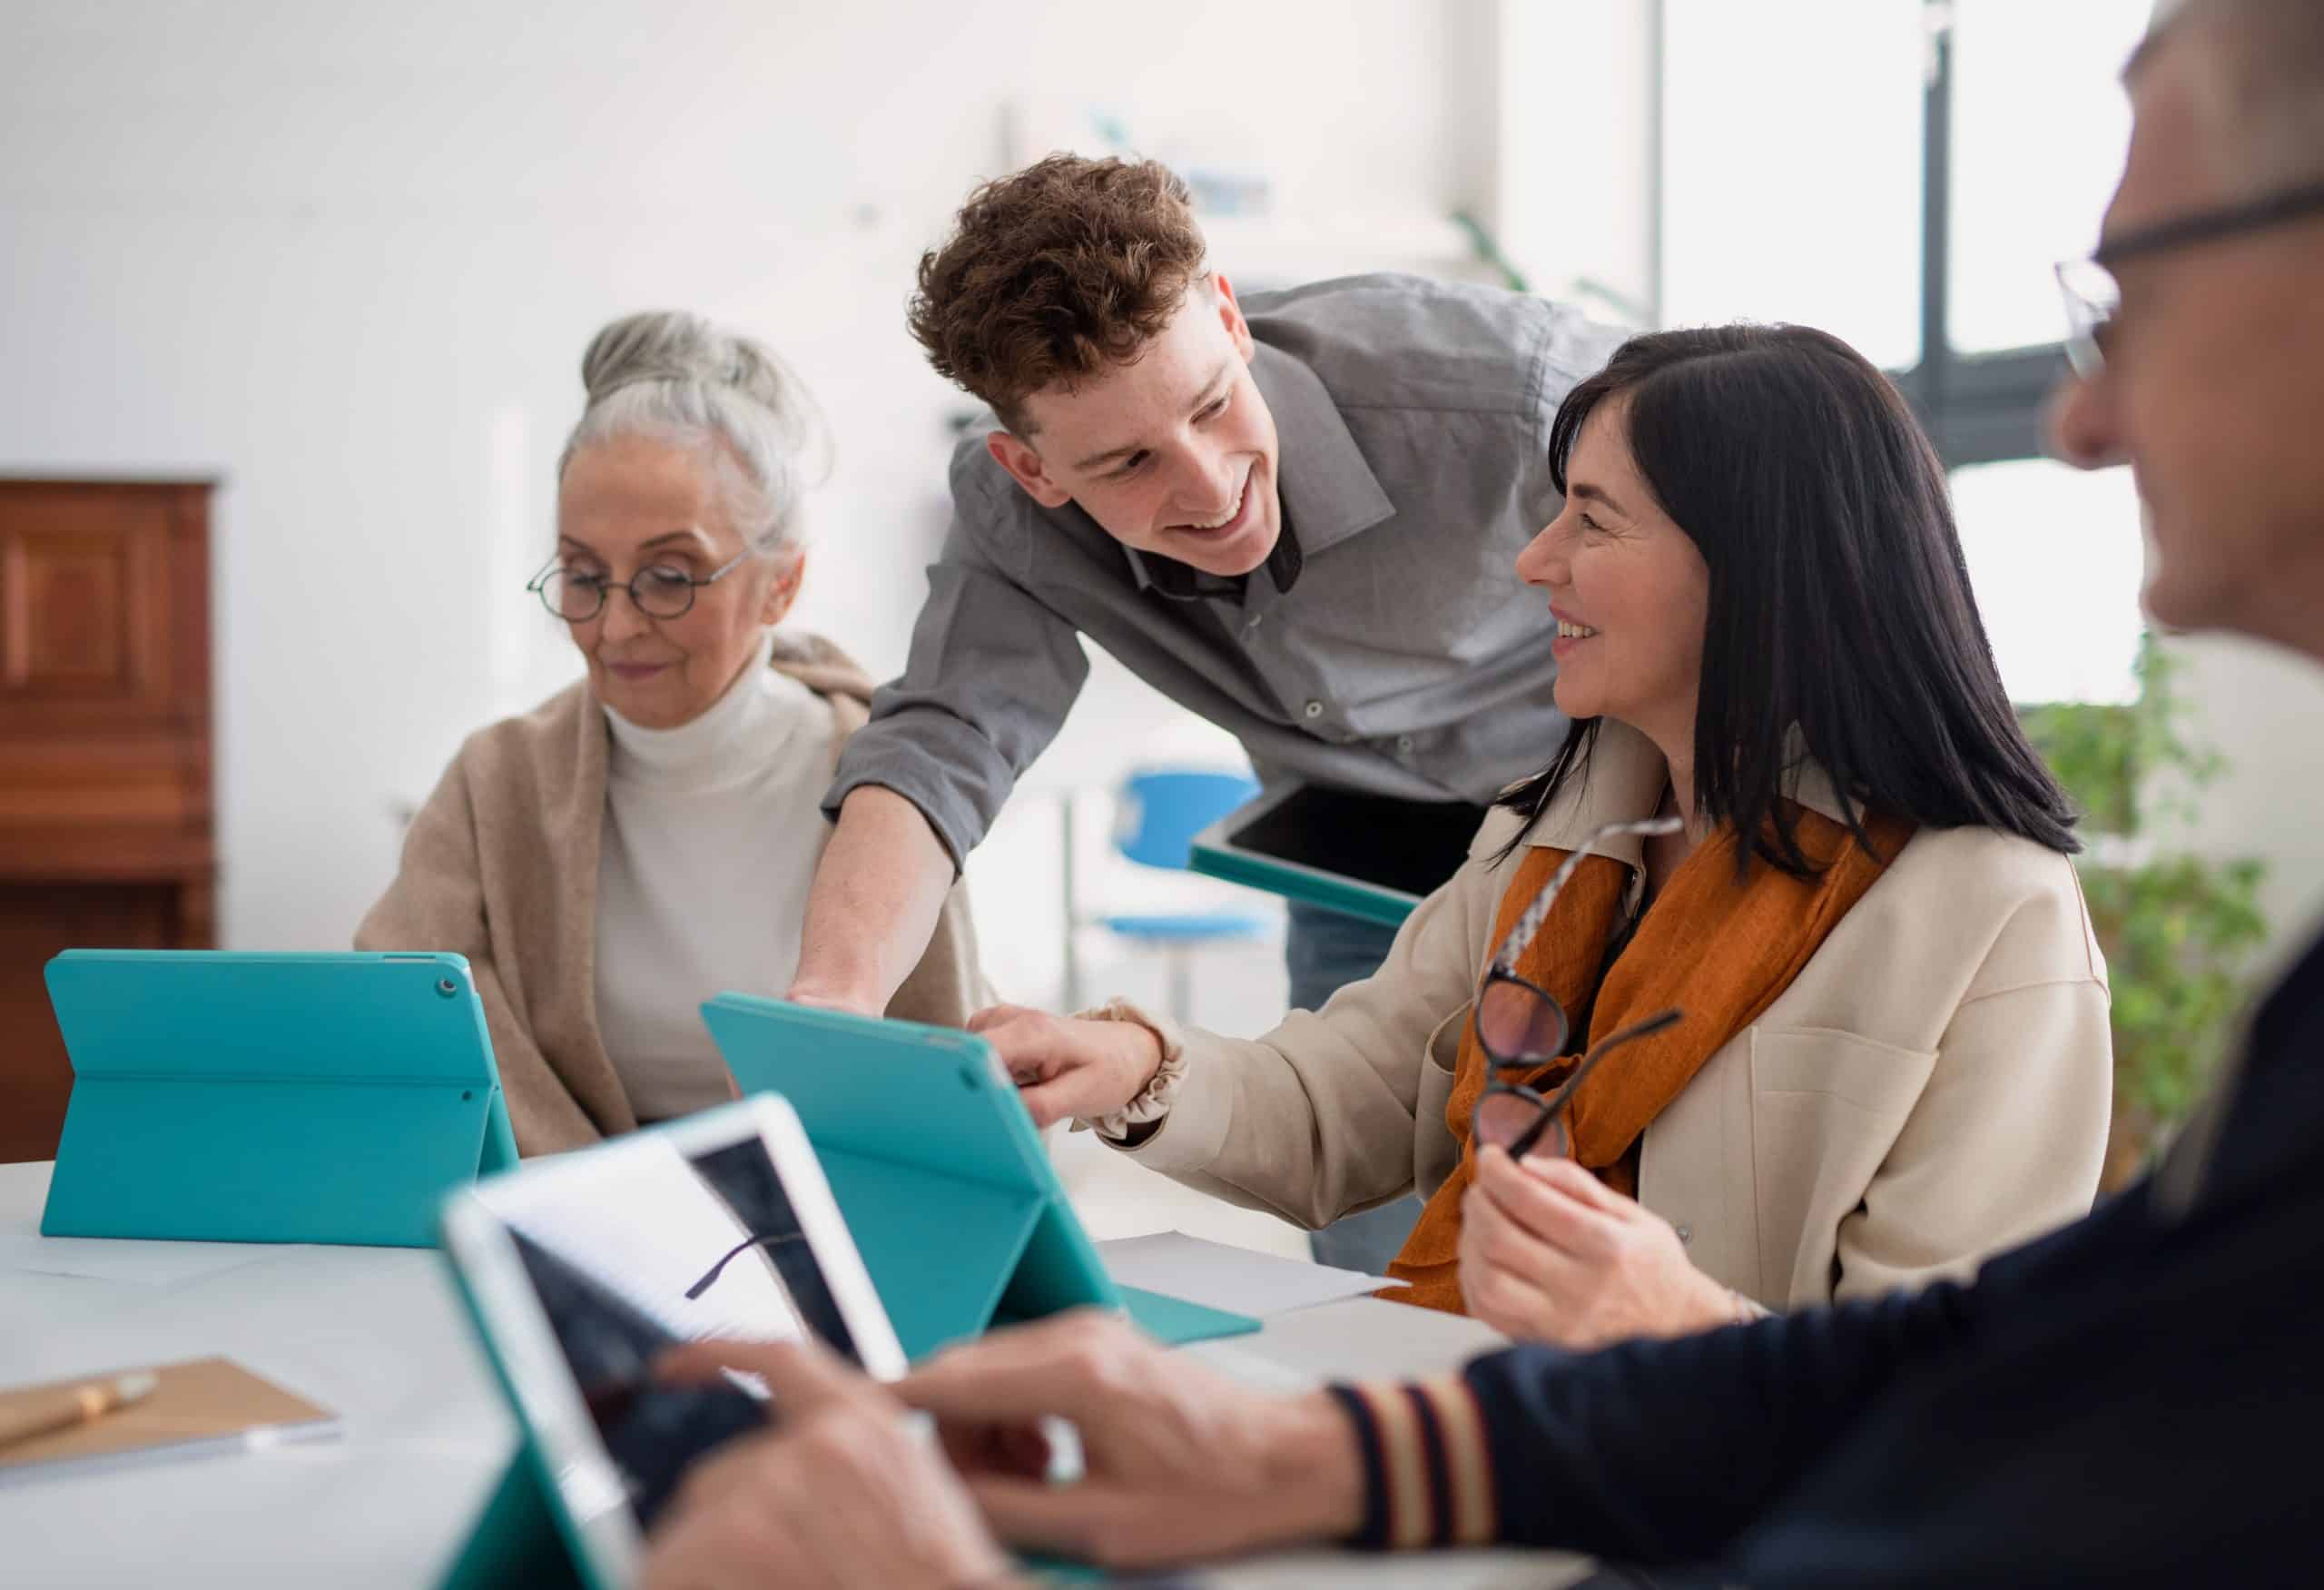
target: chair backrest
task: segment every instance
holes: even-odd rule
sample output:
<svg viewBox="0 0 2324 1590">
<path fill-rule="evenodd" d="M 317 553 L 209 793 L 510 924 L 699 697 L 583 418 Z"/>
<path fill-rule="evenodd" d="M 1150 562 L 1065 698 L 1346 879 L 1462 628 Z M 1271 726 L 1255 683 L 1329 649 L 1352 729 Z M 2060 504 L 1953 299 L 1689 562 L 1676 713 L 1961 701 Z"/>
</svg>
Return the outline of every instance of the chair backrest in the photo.
<svg viewBox="0 0 2324 1590">
<path fill-rule="evenodd" d="M 1153 770 L 1136 771 L 1126 778 L 1120 793 L 1121 807 L 1114 839 L 1120 853 L 1132 861 L 1157 868 L 1184 870 L 1189 864 L 1191 841 L 1197 833 L 1260 793 L 1257 782 L 1245 773 L 1207 770 Z"/>
</svg>

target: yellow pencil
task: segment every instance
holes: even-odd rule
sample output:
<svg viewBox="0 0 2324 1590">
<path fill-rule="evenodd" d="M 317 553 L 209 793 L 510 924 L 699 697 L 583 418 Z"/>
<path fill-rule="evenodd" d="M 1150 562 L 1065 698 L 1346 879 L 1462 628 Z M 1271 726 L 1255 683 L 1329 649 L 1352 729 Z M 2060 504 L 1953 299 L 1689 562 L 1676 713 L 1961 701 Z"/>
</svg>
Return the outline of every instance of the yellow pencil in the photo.
<svg viewBox="0 0 2324 1590">
<path fill-rule="evenodd" d="M 0 1447 L 91 1421 L 152 1394 L 159 1381 L 152 1372 L 136 1372 L 105 1382 L 93 1382 L 56 1389 L 34 1398 L 28 1407 L 0 1410 Z"/>
</svg>

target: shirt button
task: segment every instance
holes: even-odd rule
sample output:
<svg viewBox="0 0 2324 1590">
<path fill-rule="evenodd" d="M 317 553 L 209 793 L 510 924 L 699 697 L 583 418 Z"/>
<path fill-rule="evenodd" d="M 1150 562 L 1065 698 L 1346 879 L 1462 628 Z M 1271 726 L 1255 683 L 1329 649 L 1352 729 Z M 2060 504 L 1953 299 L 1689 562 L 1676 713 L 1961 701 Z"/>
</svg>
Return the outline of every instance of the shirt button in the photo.
<svg viewBox="0 0 2324 1590">
<path fill-rule="evenodd" d="M 1682 1245 L 1690 1243 L 1693 1233 L 1690 1225 L 1682 1224 L 1675 1227 L 1675 1233 Z"/>
<path fill-rule="evenodd" d="M 1305 704 L 1304 712 L 1306 718 L 1314 720 L 1321 717 L 1325 710 L 1324 702 L 1318 700 L 1309 700 Z"/>
<path fill-rule="evenodd" d="M 1414 741 L 1410 735 L 1400 735 L 1395 741 L 1396 750 L 1401 754 L 1409 755 L 1414 749 Z"/>
</svg>

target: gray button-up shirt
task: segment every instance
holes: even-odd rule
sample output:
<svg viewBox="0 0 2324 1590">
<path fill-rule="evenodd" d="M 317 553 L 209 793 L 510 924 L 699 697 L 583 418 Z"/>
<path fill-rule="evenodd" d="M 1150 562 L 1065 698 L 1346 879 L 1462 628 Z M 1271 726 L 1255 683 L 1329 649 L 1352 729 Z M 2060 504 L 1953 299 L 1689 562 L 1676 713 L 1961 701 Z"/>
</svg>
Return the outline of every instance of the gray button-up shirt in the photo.
<svg viewBox="0 0 2324 1590">
<path fill-rule="evenodd" d="M 1551 702 L 1553 624 L 1512 568 L 1518 552 L 1558 511 L 1546 445 L 1555 409 L 1573 383 L 1603 365 L 1621 336 L 1552 302 L 1496 290 L 1377 274 L 1247 296 L 1242 302 L 1256 347 L 1251 370 L 1277 426 L 1284 516 L 1302 558 L 1289 591 L 1257 570 L 1235 591 L 1177 597 L 1157 588 L 1146 559 L 1114 540 L 1076 505 L 1043 509 L 990 457 L 981 436 L 963 440 L 950 470 L 955 517 L 916 627 L 904 675 L 874 695 L 871 722 L 846 744 L 826 811 L 865 783 L 891 788 L 916 805 L 958 859 L 981 840 L 1017 779 L 1059 728 L 1088 674 L 1077 635 L 1087 635 L 1173 701 L 1237 735 L 1265 783 L 1291 778 L 1414 800 L 1489 802 L 1504 785 L 1548 764 L 1566 726 Z"/>
</svg>

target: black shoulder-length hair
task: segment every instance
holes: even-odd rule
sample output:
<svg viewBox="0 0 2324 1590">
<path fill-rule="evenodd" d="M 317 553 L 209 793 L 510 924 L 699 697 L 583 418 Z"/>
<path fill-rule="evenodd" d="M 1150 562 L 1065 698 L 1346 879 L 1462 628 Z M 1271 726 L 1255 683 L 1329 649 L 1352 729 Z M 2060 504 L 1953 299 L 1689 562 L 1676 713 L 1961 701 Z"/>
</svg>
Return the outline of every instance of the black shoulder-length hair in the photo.
<svg viewBox="0 0 2324 1590">
<path fill-rule="evenodd" d="M 1788 756 L 1800 750 L 1823 766 L 1842 795 L 1850 833 L 1869 852 L 1862 810 L 1869 806 L 1932 828 L 1979 825 L 2026 837 L 2061 854 L 2078 851 L 2073 806 L 2024 736 L 2000 679 L 1971 588 L 1942 465 L 1896 388 L 1860 354 L 1829 333 L 1793 325 L 1737 325 L 1642 334 L 1623 344 L 1604 369 L 1574 387 L 1557 411 L 1550 439 L 1554 485 L 1564 493 L 1571 448 L 1591 412 L 1619 397 L 1631 457 L 1661 508 L 1696 544 L 1709 569 L 1708 613 L 1694 738 L 1695 810 L 1755 837 L 1738 861 L 1747 870 L 1753 854 L 1797 877 L 1818 870 L 1798 845 L 1794 811 L 1781 801 Z M 1585 775 L 1599 723 L 1576 722 L 1550 766 L 1502 801 L 1535 821 L 1570 778 Z"/>
</svg>

